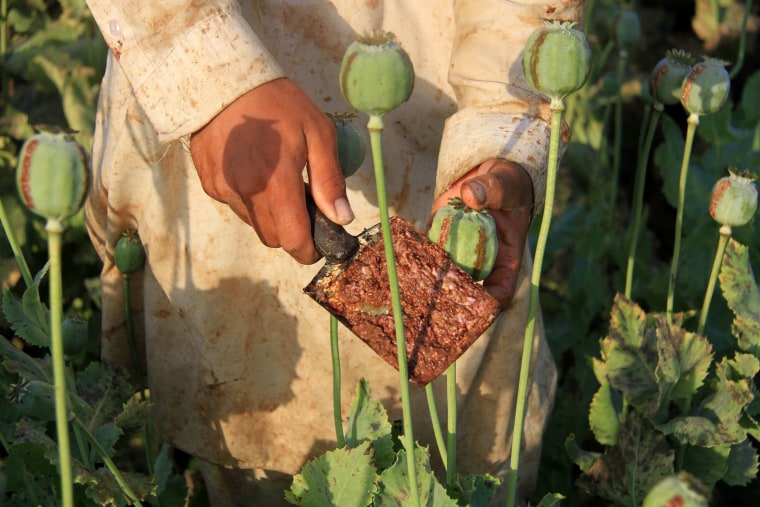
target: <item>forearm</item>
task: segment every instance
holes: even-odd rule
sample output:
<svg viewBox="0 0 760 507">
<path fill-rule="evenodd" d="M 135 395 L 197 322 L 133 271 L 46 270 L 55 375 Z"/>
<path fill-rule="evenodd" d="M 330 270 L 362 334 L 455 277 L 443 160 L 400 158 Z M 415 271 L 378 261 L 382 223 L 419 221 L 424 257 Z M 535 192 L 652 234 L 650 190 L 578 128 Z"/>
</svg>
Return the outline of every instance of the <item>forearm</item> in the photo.
<svg viewBox="0 0 760 507">
<path fill-rule="evenodd" d="M 237 2 L 226 0 L 191 2 L 187 0 L 174 0 L 131 2 L 88 0 L 88 4 L 108 46 L 130 81 L 136 98 L 163 142 L 171 141 L 196 131 L 225 107 L 249 90 L 261 84 L 283 76 L 283 72 L 239 12 Z"/>
</svg>

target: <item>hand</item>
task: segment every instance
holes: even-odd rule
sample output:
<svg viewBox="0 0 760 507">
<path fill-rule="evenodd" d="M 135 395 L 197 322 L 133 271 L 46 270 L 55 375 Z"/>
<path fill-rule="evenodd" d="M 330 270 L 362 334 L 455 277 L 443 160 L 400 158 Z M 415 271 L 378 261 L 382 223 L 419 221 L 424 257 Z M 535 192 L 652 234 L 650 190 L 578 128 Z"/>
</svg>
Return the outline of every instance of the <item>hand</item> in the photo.
<svg viewBox="0 0 760 507">
<path fill-rule="evenodd" d="M 533 191 L 532 182 L 526 171 L 518 164 L 503 159 L 492 159 L 481 164 L 460 178 L 446 191 L 437 197 L 433 204 L 433 213 L 440 207 L 446 205 L 450 198 L 461 197 L 466 205 L 475 209 L 488 209 L 495 221 L 499 244 L 498 252 L 493 271 L 484 281 L 484 286 L 488 292 L 498 300 L 503 309 L 508 307 L 514 295 L 515 291 L 526 239 L 530 226 L 533 203 Z"/>
<path fill-rule="evenodd" d="M 228 106 L 205 126 L 191 136 L 190 151 L 204 191 L 211 197 L 228 205 L 243 220 L 254 228 L 262 243 L 270 247 L 281 247 L 301 264 L 311 264 L 320 259 L 312 240 L 310 222 L 305 203 L 303 168 L 307 168 L 311 192 L 316 204 L 329 219 L 343 225 L 351 222 L 354 217 L 346 196 L 345 180 L 339 167 L 335 128 L 329 119 L 294 82 L 287 79 L 277 79 L 253 89 Z"/>
</svg>

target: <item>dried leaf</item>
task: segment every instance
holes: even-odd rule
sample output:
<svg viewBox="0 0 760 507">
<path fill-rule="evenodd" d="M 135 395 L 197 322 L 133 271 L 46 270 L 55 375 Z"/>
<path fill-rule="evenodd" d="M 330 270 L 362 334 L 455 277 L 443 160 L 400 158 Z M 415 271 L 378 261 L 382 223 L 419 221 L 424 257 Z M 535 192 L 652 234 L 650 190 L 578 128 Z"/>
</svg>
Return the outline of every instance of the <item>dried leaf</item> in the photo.
<svg viewBox="0 0 760 507">
<path fill-rule="evenodd" d="M 738 345 L 740 349 L 760 357 L 760 290 L 755 280 L 749 258 L 748 248 L 732 239 L 727 245 L 719 277 L 721 289 L 728 306 L 734 314 L 733 329 L 738 341 Z"/>
<path fill-rule="evenodd" d="M 597 452 L 586 451 L 580 448 L 576 442 L 574 434 L 570 434 L 565 441 L 565 450 L 572 461 L 579 467 L 582 472 L 587 472 L 602 455 Z"/>
<path fill-rule="evenodd" d="M 671 399 L 690 399 L 702 385 L 706 377 L 713 358 L 711 345 L 704 337 L 688 332 L 680 327 L 668 323 L 664 316 L 657 316 L 657 343 L 659 358 L 655 373 L 663 396 L 664 406 Z"/>
<path fill-rule="evenodd" d="M 646 324 L 646 314 L 640 307 L 620 294 L 616 294 L 611 312 L 610 325 L 610 335 L 617 343 L 631 347 L 637 348 L 642 346 Z"/>
<path fill-rule="evenodd" d="M 747 430 L 742 423 L 747 408 L 753 399 L 749 379 L 732 380 L 729 376 L 729 362 L 725 359 L 715 366 L 716 378 L 709 384 L 712 390 L 694 410 L 690 415 L 674 418 L 663 424 L 658 425 L 657 429 L 668 435 L 673 435 L 678 441 L 692 445 L 704 447 L 739 443 L 746 438 Z"/>
<path fill-rule="evenodd" d="M 654 373 L 654 369 L 657 363 L 657 352 L 654 344 L 655 340 L 654 331 L 647 323 L 646 315 L 641 308 L 621 295 L 617 295 L 611 313 L 609 338 L 612 343 L 607 344 L 605 357 L 607 378 L 612 386 L 621 391 L 628 402 L 650 413 L 653 400 L 656 408 L 659 392 Z"/>
<path fill-rule="evenodd" d="M 609 448 L 579 480 L 579 485 L 590 492 L 611 501 L 624 505 L 636 506 L 640 505 L 647 492 L 661 479 L 673 473 L 674 453 L 663 436 L 654 430 L 649 422 L 635 412 L 630 412 L 627 420 L 621 425 L 617 445 Z"/>
</svg>

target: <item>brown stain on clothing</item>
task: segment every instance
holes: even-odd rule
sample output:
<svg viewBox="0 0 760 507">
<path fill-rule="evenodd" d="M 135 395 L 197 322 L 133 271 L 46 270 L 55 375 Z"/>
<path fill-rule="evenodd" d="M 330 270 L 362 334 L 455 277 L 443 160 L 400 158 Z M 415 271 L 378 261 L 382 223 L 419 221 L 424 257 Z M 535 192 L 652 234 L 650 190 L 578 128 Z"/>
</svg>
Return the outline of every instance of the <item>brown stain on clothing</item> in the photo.
<svg viewBox="0 0 760 507">
<path fill-rule="evenodd" d="M 309 7 L 298 7 L 290 5 L 283 5 L 280 16 L 283 20 L 283 24 L 287 26 L 300 35 L 304 41 L 325 50 L 333 60 L 340 61 L 349 42 L 337 36 L 340 32 L 335 30 L 331 24 L 326 23 L 326 19 L 324 15 L 316 15 Z"/>
</svg>

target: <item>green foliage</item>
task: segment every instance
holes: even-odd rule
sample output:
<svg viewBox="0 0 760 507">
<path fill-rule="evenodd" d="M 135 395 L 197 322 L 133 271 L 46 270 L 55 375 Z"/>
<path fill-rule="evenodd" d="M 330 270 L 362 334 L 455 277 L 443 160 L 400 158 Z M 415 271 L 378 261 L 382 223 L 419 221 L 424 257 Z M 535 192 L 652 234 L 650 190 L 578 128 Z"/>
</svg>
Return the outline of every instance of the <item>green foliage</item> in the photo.
<svg viewBox="0 0 760 507">
<path fill-rule="evenodd" d="M 739 349 L 760 358 L 760 292 L 756 283 L 749 260 L 749 252 L 747 247 L 735 241 L 731 241 L 728 245 L 725 260 L 719 278 L 723 294 L 729 307 L 734 314 L 733 330 L 738 342 Z"/>
<path fill-rule="evenodd" d="M 346 447 L 327 452 L 308 464 L 294 479 L 290 492 L 286 492 L 286 499 L 296 505 L 316 505 L 361 506 L 370 505 L 370 500 L 377 491 L 376 474 L 372 462 L 371 442 L 365 441 L 354 448 Z"/>
<path fill-rule="evenodd" d="M 587 4 L 585 26 L 594 54 L 592 73 L 587 86 L 569 100 L 566 114 L 572 137 L 562 161 L 554 221 L 542 281 L 541 302 L 547 337 L 560 370 L 557 396 L 545 440 L 536 499 L 548 491 L 567 493 L 567 506 L 608 505 L 635 493 L 636 488 L 603 485 L 607 477 L 623 477 L 613 469 L 608 476 L 600 471 L 612 465 L 632 413 L 644 421 L 644 428 L 664 438 L 673 470 L 690 469 L 712 490 L 711 505 L 753 506 L 760 491 L 756 470 L 758 398 L 751 355 L 756 355 L 759 331 L 754 322 L 758 307 L 750 262 L 760 260 L 760 230 L 757 219 L 732 231 L 734 239 L 724 257 L 720 278 L 723 298 L 714 294 L 703 334 L 696 335 L 698 309 L 702 306 L 719 231 L 707 210 L 712 186 L 731 167 L 757 173 L 760 167 L 760 69 L 755 58 L 744 58 L 743 69 L 737 69 L 737 8 L 744 9 L 740 2 L 721 2 L 713 30 L 698 33 L 700 40 L 687 30 L 703 25 L 714 2 L 697 2 L 696 17 L 672 13 L 680 6 L 693 8 L 693 2 L 635 4 L 642 21 L 642 40 L 631 50 L 623 77 L 617 78 L 618 64 L 610 22 L 619 10 L 633 4 L 611 0 L 596 0 Z M 647 88 L 651 70 L 674 43 L 698 56 L 707 55 L 731 61 L 733 95 L 718 113 L 701 116 L 688 171 L 680 265 L 676 282 L 674 323 L 657 313 L 664 309 L 680 168 L 683 154 L 686 115 L 680 104 L 665 107 L 655 131 L 652 154 L 643 161 L 648 168 L 631 300 L 622 305 L 612 295 L 623 290 L 632 213 L 630 203 L 634 188 L 634 175 L 653 103 Z M 613 176 L 614 139 L 613 100 L 619 92 L 624 103 L 621 169 L 619 182 Z M 689 444 L 691 440 L 717 443 L 710 447 Z M 566 460 L 556 457 L 562 444 L 566 451 Z M 694 23 L 688 28 L 678 20 L 685 16 Z M 597 463 L 593 477 L 586 473 Z M 616 185 L 620 199 L 613 199 Z"/>
<path fill-rule="evenodd" d="M 683 468 L 710 490 L 720 481 L 733 485 L 746 485 L 755 478 L 758 468 L 758 455 L 749 438 L 758 435 L 757 410 L 753 405 L 757 391 L 752 381 L 760 371 L 760 360 L 757 355 L 742 350 L 756 351 L 757 330 L 760 325 L 760 302 L 745 247 L 733 240 L 726 252 L 720 277 L 722 289 L 736 315 L 737 350 L 732 356 L 715 360 L 711 345 L 705 337 L 685 330 L 680 324 L 668 322 L 662 314 L 647 314 L 636 304 L 620 295 L 616 296 L 611 313 L 608 335 L 600 341 L 601 355 L 593 360 L 593 368 L 600 385 L 590 404 L 589 424 L 598 442 L 604 446 L 604 453 L 585 453 L 570 442 L 568 448 L 573 459 L 583 472 L 579 486 L 618 505 L 636 506 L 656 483 Z M 751 340 L 739 338 L 753 332 Z"/>
<path fill-rule="evenodd" d="M 572 136 L 564 156 L 540 299 L 548 339 L 560 369 L 558 393 L 545 437 L 535 505 L 599 505 L 640 503 L 651 484 L 682 467 L 713 491 L 714 505 L 751 506 L 760 493 L 757 479 L 760 401 L 756 383 L 760 345 L 760 297 L 750 261 L 760 258 L 760 229 L 756 221 L 734 230 L 719 274 L 722 297 L 714 297 L 704 336 L 694 334 L 694 315 L 702 300 L 718 230 L 706 210 L 711 186 L 729 166 L 758 172 L 760 158 L 760 78 L 756 60 L 747 57 L 743 77 L 732 84 L 733 96 L 720 112 L 701 117 L 687 183 L 683 252 L 676 292 L 677 322 L 669 323 L 655 310 L 663 307 L 670 242 L 670 219 L 677 200 L 677 181 L 683 146 L 683 117 L 677 106 L 666 109 L 657 132 L 649 177 L 631 302 L 611 297 L 622 285 L 629 214 L 630 172 L 637 153 L 637 121 L 645 122 L 650 101 L 646 83 L 651 67 L 676 40 L 697 55 L 709 53 L 737 63 L 733 45 L 743 5 L 733 0 L 716 3 L 705 0 L 638 4 L 643 38 L 630 51 L 627 74 L 618 78 L 611 21 L 624 4 L 616 0 L 587 1 L 585 28 L 594 53 L 592 74 L 585 88 L 568 102 L 567 119 Z M 70 221 L 64 239 L 66 314 L 88 319 L 87 349 L 68 360 L 70 414 L 75 448 L 76 505 L 125 505 L 129 500 L 116 474 L 148 504 L 174 507 L 198 501 L 198 495 L 191 497 L 169 445 L 164 444 L 151 464 L 142 463 L 147 446 L 140 432 L 150 417 L 150 405 L 130 387 L 122 370 L 99 362 L 99 265 L 79 213 Z M 79 130 L 78 141 L 90 147 L 99 82 L 104 69 L 106 49 L 83 0 L 11 2 L 4 26 L 8 35 L 0 92 L 0 199 L 31 266 L 45 266 L 44 228 L 19 205 L 13 180 L 18 148 L 39 123 Z M 0 340 L 0 503 L 7 506 L 58 505 L 57 449 L 52 425 L 19 410 L 18 397 L 29 382 L 50 387 L 51 375 L 43 267 L 30 288 L 19 287 L 19 271 L 7 245 L 0 243 L 0 278 L 4 282 L 0 334 L 13 338 Z M 311 463 L 292 490 L 312 500 L 334 494 L 337 482 L 356 475 L 369 488 L 354 495 L 356 483 L 346 482 L 340 499 L 395 503 L 403 496 L 406 454 L 380 403 L 370 398 L 367 384 L 361 383 L 346 425 L 347 446 Z M 458 477 L 447 493 L 430 475 L 426 449 L 415 448 L 419 487 L 427 504 L 485 505 L 497 483 L 491 476 Z M 625 109 L 621 181 L 611 178 L 613 99 L 621 92 Z M 695 11 L 690 23 L 700 40 L 685 34 L 678 19 Z M 610 202 L 611 186 L 621 190 L 618 202 Z M 105 457 L 117 464 L 114 470 L 105 465 Z"/>
<path fill-rule="evenodd" d="M 378 506 L 406 505 L 410 498 L 406 450 L 393 445 L 398 442 L 383 406 L 372 398 L 367 380 L 362 379 L 358 386 L 347 421 L 346 446 L 327 452 L 308 463 L 294 479 L 291 489 L 286 492 L 286 499 L 295 505 Z M 487 506 L 500 484 L 497 478 L 487 475 L 458 476 L 448 491 L 437 479 L 431 469 L 427 449 L 414 444 L 417 483 L 421 504 L 430 507 L 453 507 L 458 505 Z"/>
<path fill-rule="evenodd" d="M 2 115 L 0 122 L 0 198 L 25 255 L 31 265 L 41 266 L 46 260 L 44 222 L 30 214 L 19 202 L 13 178 L 18 152 L 22 143 L 34 133 L 34 126 L 46 125 L 78 131 L 76 138 L 90 151 L 95 120 L 95 106 L 105 65 L 106 46 L 83 0 L 68 0 L 55 2 L 27 1 L 9 2 L 7 13 L 0 13 L 0 28 L 8 34 L 2 47 L 3 71 L 0 75 L 0 108 Z M 89 243 L 81 211 L 69 223 L 64 238 L 64 255 L 67 259 L 67 269 L 64 275 L 64 298 L 70 307 L 67 312 L 87 317 L 94 311 L 93 303 L 83 290 L 81 280 L 96 277 L 99 270 L 99 261 Z M 19 273 L 6 242 L 0 244 L 0 278 L 11 287 L 18 278 Z"/>
<path fill-rule="evenodd" d="M 128 381 L 126 371 L 114 365 L 99 361 L 89 361 L 80 368 L 73 368 L 73 361 L 67 371 L 67 406 L 72 438 L 77 444 L 72 456 L 76 505 L 123 505 L 137 501 L 166 505 L 184 505 L 188 495 L 185 479 L 174 471 L 166 444 L 152 466 L 153 473 L 135 470 L 133 464 L 129 464 L 130 472 L 121 472 L 114 463 L 132 446 L 130 440 L 139 435 L 149 418 L 150 402 L 139 398 Z M 20 299 L 8 289 L 4 289 L 2 309 L 16 341 L 39 349 L 39 354 L 31 355 L 0 335 L 0 441 L 3 447 L 4 488 L 2 500 L 6 506 L 59 505 L 58 448 L 52 423 L 54 406 L 51 362 L 49 352 L 51 342 L 47 324 L 47 311 L 40 299 L 39 286 L 48 270 L 44 267 Z M 85 325 L 76 329 L 80 333 L 90 333 Z M 84 342 L 89 337 L 78 337 Z"/>
<path fill-rule="evenodd" d="M 71 373 L 68 394 L 70 419 L 73 423 L 73 434 L 80 444 L 74 463 L 76 482 L 83 486 L 83 493 L 101 505 L 123 503 L 125 499 L 118 486 L 108 487 L 110 481 L 99 457 L 99 449 L 105 449 L 111 455 L 128 425 L 119 426 L 113 421 L 131 421 L 124 413 L 135 409 L 128 402 L 134 392 L 126 382 L 124 371 L 103 363 L 94 362 L 77 374 Z M 0 336 L 0 352 L 3 370 L 2 385 L 11 393 L 15 387 L 22 386 L 19 397 L 4 397 L 2 415 L 2 441 L 8 443 L 9 462 L 19 460 L 25 463 L 23 476 L 10 476 L 7 488 L 10 495 L 10 504 L 24 505 L 25 500 L 44 498 L 55 493 L 49 488 L 57 482 L 57 446 L 55 440 L 49 436 L 46 421 L 53 419 L 40 416 L 38 411 L 23 410 L 25 397 L 33 394 L 24 390 L 23 386 L 36 385 L 45 386 L 52 392 L 51 369 L 48 355 L 36 359 L 24 353 L 4 338 Z M 36 321 L 38 315 L 34 308 L 25 307 L 6 290 L 3 306 L 6 312 L 11 309 L 13 330 L 18 337 L 25 340 L 38 340 L 44 331 L 27 323 Z M 125 478 L 143 498 L 154 489 L 153 479 L 140 474 L 125 474 Z M 97 443 L 97 448 L 87 444 L 84 431 Z M 49 335 L 46 340 L 40 340 L 39 346 L 47 346 Z M 33 482 L 27 479 L 30 474 L 36 478 Z M 26 292 L 37 290 L 34 286 Z"/>
</svg>

